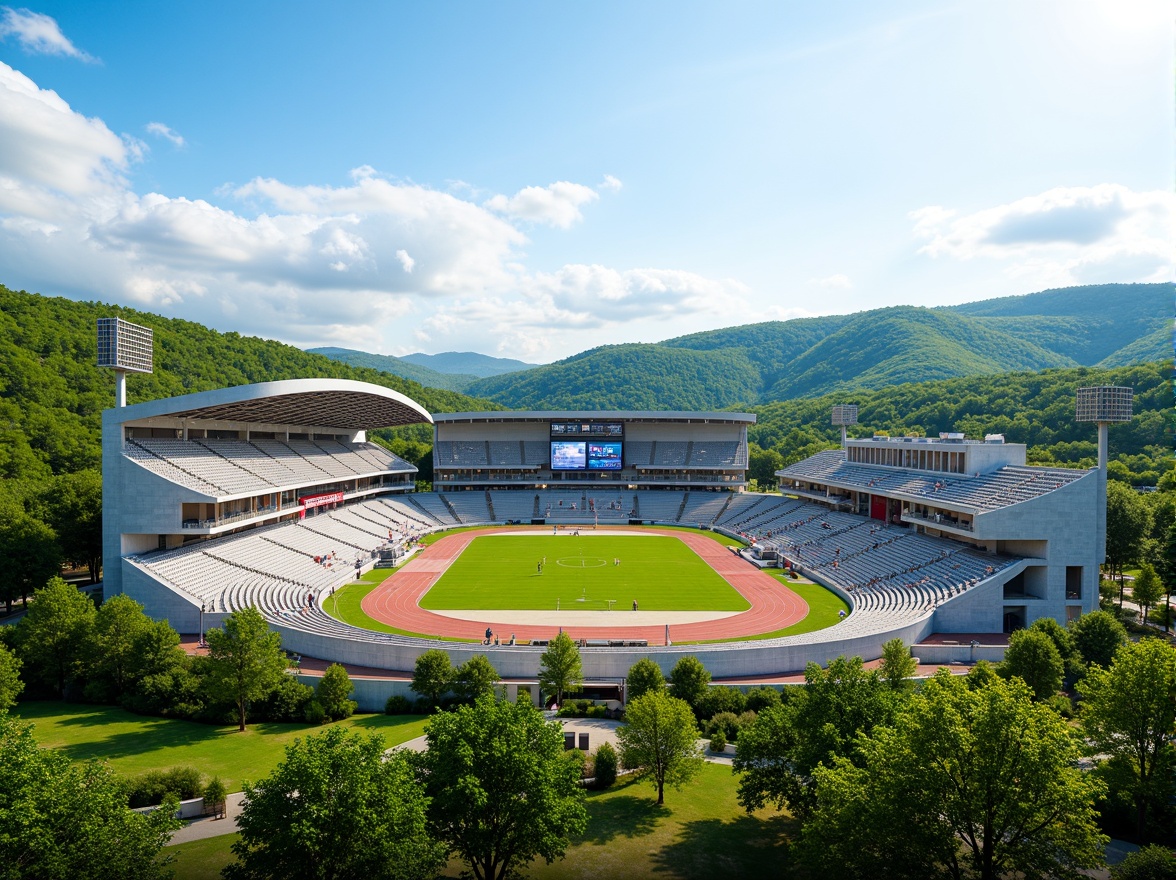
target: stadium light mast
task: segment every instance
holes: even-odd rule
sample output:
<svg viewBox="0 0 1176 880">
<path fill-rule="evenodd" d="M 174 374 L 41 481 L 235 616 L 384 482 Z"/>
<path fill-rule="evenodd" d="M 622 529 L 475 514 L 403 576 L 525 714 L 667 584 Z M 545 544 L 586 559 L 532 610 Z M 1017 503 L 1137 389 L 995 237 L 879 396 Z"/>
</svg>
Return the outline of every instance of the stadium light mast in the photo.
<svg viewBox="0 0 1176 880">
<path fill-rule="evenodd" d="M 858 424 L 858 405 L 834 405 L 832 408 L 832 424 L 840 427 L 842 448 L 845 448 L 847 444 L 847 426 Z"/>
<path fill-rule="evenodd" d="M 1133 388 L 1120 386 L 1089 386 L 1077 389 L 1076 422 L 1096 422 L 1098 429 L 1098 503 L 1097 518 L 1098 528 L 1097 545 L 1100 555 L 1099 563 L 1105 561 L 1106 534 L 1106 494 L 1108 463 L 1109 424 L 1128 422 L 1133 418 Z"/>
<path fill-rule="evenodd" d="M 112 368 L 116 376 L 116 408 L 126 407 L 126 372 L 153 373 L 153 331 L 149 328 L 129 323 L 119 318 L 99 318 L 97 322 L 97 366 Z"/>
</svg>

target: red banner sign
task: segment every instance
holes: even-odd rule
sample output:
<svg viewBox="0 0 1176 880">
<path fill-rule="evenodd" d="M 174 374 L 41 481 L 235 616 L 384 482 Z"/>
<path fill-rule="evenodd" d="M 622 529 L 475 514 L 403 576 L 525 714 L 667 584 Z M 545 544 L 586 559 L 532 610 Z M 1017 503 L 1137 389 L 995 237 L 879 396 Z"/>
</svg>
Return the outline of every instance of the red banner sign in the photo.
<svg viewBox="0 0 1176 880">
<path fill-rule="evenodd" d="M 333 492 L 299 497 L 299 503 L 308 509 L 334 503 L 342 503 L 344 500 L 344 492 Z"/>
</svg>

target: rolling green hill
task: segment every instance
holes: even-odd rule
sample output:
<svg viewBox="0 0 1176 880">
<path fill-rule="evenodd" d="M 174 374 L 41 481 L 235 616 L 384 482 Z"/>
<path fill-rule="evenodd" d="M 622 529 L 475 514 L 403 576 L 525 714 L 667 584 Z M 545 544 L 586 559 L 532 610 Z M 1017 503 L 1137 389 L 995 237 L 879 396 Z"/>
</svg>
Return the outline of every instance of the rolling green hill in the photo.
<svg viewBox="0 0 1176 880">
<path fill-rule="evenodd" d="M 433 412 L 501 408 L 495 404 L 449 391 L 423 387 L 412 381 L 372 370 L 351 367 L 279 342 L 215 331 L 198 324 L 111 305 L 30 294 L 0 286 L 0 478 L 40 480 L 58 474 L 99 467 L 101 411 L 113 405 L 114 374 L 96 366 L 95 322 L 98 317 L 115 316 L 153 328 L 155 341 L 155 373 L 128 377 L 128 403 L 229 386 L 291 378 L 336 377 L 370 382 L 401 391 Z M 403 432 L 431 442 L 431 431 L 407 427 Z"/>
<path fill-rule="evenodd" d="M 693 334 L 654 344 L 604 346 L 552 364 L 474 382 L 465 389 L 513 408 L 613 408 L 630 399 L 629 408 L 688 409 L 722 408 L 928 380 L 1080 366 L 1121 366 L 1170 358 L 1173 284 L 1111 284 L 1053 290 L 950 307 L 930 308 L 899 306 L 846 315 L 754 324 Z"/>
<path fill-rule="evenodd" d="M 424 386 L 460 392 L 477 380 L 479 376 L 472 374 L 444 373 L 394 356 L 380 355 L 360 351 L 331 347 L 309 348 L 307 353 L 321 355 L 335 361 L 357 367 L 368 368 L 409 379 Z"/>
<path fill-rule="evenodd" d="M 470 375 L 481 378 L 528 369 L 537 365 L 513 359 L 493 357 L 474 352 L 444 352 L 434 355 L 415 353 L 399 358 L 404 362 L 425 367 L 441 373 Z"/>
</svg>

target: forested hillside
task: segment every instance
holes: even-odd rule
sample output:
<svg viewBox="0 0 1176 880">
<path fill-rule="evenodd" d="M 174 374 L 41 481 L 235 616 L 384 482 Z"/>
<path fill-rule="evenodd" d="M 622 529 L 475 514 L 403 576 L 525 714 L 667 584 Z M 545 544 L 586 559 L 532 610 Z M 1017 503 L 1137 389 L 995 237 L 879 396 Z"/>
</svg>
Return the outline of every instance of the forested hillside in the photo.
<svg viewBox="0 0 1176 880">
<path fill-rule="evenodd" d="M 469 393 L 489 397 L 513 408 L 613 407 L 635 392 L 663 409 L 710 409 L 824 395 L 832 392 L 877 389 L 900 383 L 1066 367 L 1116 367 L 1170 358 L 1173 284 L 1111 284 L 1049 291 L 943 308 L 898 306 L 845 315 L 762 323 L 698 333 L 657 343 L 601 347 L 549 365 L 478 381 L 466 387 Z"/>
<path fill-rule="evenodd" d="M 784 401 L 750 408 L 757 414 L 757 425 L 748 432 L 753 448 L 753 477 L 769 483 L 774 469 L 839 443 L 839 430 L 829 423 L 833 404 L 856 403 L 859 407 L 859 425 L 850 428 L 851 436 L 872 436 L 874 431 L 884 431 L 893 436 L 912 432 L 933 436 L 945 431 L 962 431 L 975 440 L 989 433 L 1004 433 L 1008 442 L 1027 443 L 1030 463 L 1091 467 L 1097 458 L 1095 426 L 1075 421 L 1075 392 L 1078 386 L 1104 384 L 1126 385 L 1135 389 L 1133 421 L 1110 427 L 1111 476 L 1136 484 L 1155 485 L 1160 475 L 1172 467 L 1173 399 L 1171 363 L 1158 362 L 1108 370 L 1088 368 L 1040 371 L 902 384 L 877 390 L 837 393 L 817 398 Z"/>
<path fill-rule="evenodd" d="M 198 324 L 105 304 L 48 297 L 0 288 L 0 475 L 6 479 L 37 480 L 100 466 L 100 411 L 113 405 L 114 373 L 96 366 L 95 322 L 98 317 L 117 316 L 153 328 L 155 339 L 155 373 L 128 376 L 128 403 L 229 386 L 291 378 L 334 377 L 372 382 L 404 393 L 432 411 L 497 409 L 498 405 L 442 390 L 425 388 L 414 382 L 369 369 L 354 368 L 276 341 L 217 332 Z"/>
</svg>

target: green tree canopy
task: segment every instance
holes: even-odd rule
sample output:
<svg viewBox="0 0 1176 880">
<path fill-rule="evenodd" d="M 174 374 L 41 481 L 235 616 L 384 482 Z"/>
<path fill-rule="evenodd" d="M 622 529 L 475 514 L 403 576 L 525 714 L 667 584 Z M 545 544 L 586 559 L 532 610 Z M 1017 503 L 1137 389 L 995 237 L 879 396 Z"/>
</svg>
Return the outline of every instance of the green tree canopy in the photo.
<svg viewBox="0 0 1176 880">
<path fill-rule="evenodd" d="M 19 658 L 8 649 L 4 644 L 0 643 L 0 714 L 13 706 L 23 690 L 24 684 L 19 677 L 22 664 Z"/>
<path fill-rule="evenodd" d="M 549 864 L 564 855 L 571 836 L 581 833 L 588 823 L 577 767 L 563 759 L 563 734 L 559 723 L 544 721 L 541 713 L 529 703 L 499 701 L 484 695 L 473 704 L 431 717 L 426 727 L 427 750 L 418 758 L 430 801 L 429 816 L 433 833 L 466 863 L 477 880 L 500 880 L 513 876 L 535 858 L 542 858 Z"/>
<path fill-rule="evenodd" d="M 0 755 L 4 755 L 4 772 L 0 774 L 0 879 L 75 880 L 82 877 L 103 880 L 165 880 L 172 872 L 158 856 L 173 831 L 182 823 L 172 815 L 178 804 L 172 796 L 161 809 L 144 815 L 128 810 L 124 782 L 102 763 L 74 764 L 61 750 L 39 749 L 32 735 L 32 724 L 23 724 L 0 711 Z"/>
<path fill-rule="evenodd" d="M 250 703 L 267 695 L 277 687 L 288 665 L 278 634 L 269 630 L 264 618 L 256 608 L 249 607 L 230 614 L 225 620 L 223 627 L 210 630 L 205 634 L 209 649 L 207 673 L 204 679 L 205 688 L 214 699 L 233 703 L 236 708 L 240 732 L 245 730 L 247 710 Z"/>
<path fill-rule="evenodd" d="M 821 765 L 832 765 L 834 758 L 843 757 L 858 765 L 863 759 L 859 751 L 860 737 L 891 721 L 900 696 L 873 671 L 864 669 L 861 658 L 838 657 L 824 671 L 814 662 L 806 667 L 806 686 L 781 705 L 765 708 L 751 724 L 740 729 L 733 769 L 740 776 L 737 795 L 740 805 L 750 812 L 772 803 L 777 809 L 787 808 L 803 819 L 814 805 L 814 770 Z"/>
<path fill-rule="evenodd" d="M 664 689 L 666 684 L 664 676 L 658 664 L 648 657 L 643 657 L 631 666 L 626 677 L 626 697 L 630 701 L 652 691 Z"/>
<path fill-rule="evenodd" d="M 357 703 L 350 699 L 353 687 L 345 667 L 338 663 L 331 663 L 326 670 L 322 678 L 315 689 L 315 698 L 322 707 L 327 718 L 333 720 L 340 720 L 351 716 L 357 707 Z"/>
<path fill-rule="evenodd" d="M 1174 793 L 1173 770 L 1176 766 L 1176 754 L 1170 738 L 1176 719 L 1176 649 L 1159 639 L 1146 638 L 1137 643 L 1127 643 L 1118 650 L 1108 668 L 1093 666 L 1078 688 L 1082 698 L 1082 719 L 1084 730 L 1100 754 L 1109 756 L 1111 761 L 1130 773 L 1130 795 L 1136 807 L 1136 834 L 1142 837 L 1146 829 L 1149 807 Z"/>
<path fill-rule="evenodd" d="M 1132 598 L 1141 608 L 1141 619 L 1146 623 L 1149 609 L 1157 603 L 1164 595 L 1163 587 L 1153 566 L 1147 562 L 1141 564 L 1139 575 L 1135 579 L 1132 590 Z"/>
<path fill-rule="evenodd" d="M 284 759 L 268 777 L 245 787 L 246 801 L 237 823 L 241 838 L 231 846 L 237 861 L 224 869 L 225 880 L 266 880 L 277 877 L 295 877 L 310 880 L 423 880 L 434 877 L 445 860 L 445 849 L 428 832 L 426 813 L 428 801 L 407 756 L 400 751 L 385 755 L 385 741 L 379 734 L 363 735 L 335 727 L 320 734 L 299 738 L 286 747 Z"/>
<path fill-rule="evenodd" d="M 1101 865 L 1104 841 L 1096 826 L 1094 804 L 1100 784 L 1075 766 L 1079 755 L 1064 721 L 1045 706 L 1034 704 L 1028 689 L 1021 681 L 993 679 L 976 690 L 943 671 L 916 693 L 891 727 L 880 727 L 861 742 L 863 760 L 859 766 L 842 756 L 816 769 L 816 807 L 803 829 L 802 848 L 815 876 L 868 880 L 908 880 L 912 877 L 993 880 L 1009 876 L 1079 878 L 1083 869 Z"/>
<path fill-rule="evenodd" d="M 1084 671 L 1080 654 L 1077 650 L 1071 631 L 1063 627 L 1054 617 L 1040 617 L 1030 625 L 1029 630 L 1041 632 L 1048 636 L 1055 646 L 1064 664 L 1065 675 L 1069 678 L 1078 679 Z"/>
<path fill-rule="evenodd" d="M 102 475 L 97 469 L 85 469 L 77 472 L 61 474 L 52 479 L 36 500 L 35 506 L 38 516 L 54 530 L 64 559 L 73 565 L 88 568 L 91 583 L 97 582 L 100 575 L 102 548 Z"/>
<path fill-rule="evenodd" d="M 143 606 L 127 595 L 114 595 L 104 601 L 95 614 L 90 641 L 87 647 L 89 682 L 87 686 L 87 696 L 98 701 L 118 701 L 129 690 L 140 675 L 136 662 L 137 656 L 136 645 L 152 626 L 152 621 L 143 612 Z"/>
<path fill-rule="evenodd" d="M 485 654 L 477 654 L 458 666 L 454 672 L 453 691 L 460 701 L 473 704 L 481 695 L 493 695 L 495 687 L 501 677 Z"/>
<path fill-rule="evenodd" d="M 696 742 L 699 734 L 693 711 L 687 703 L 660 690 L 654 690 L 628 702 L 625 711 L 625 723 L 617 729 L 621 760 L 626 768 L 637 769 L 638 775 L 649 780 L 657 791 L 657 804 L 664 804 L 664 786 L 679 788 L 693 777 L 702 767 L 704 760 Z"/>
<path fill-rule="evenodd" d="M 697 657 L 691 655 L 687 655 L 678 660 L 671 671 L 669 679 L 671 692 L 675 697 L 684 701 L 693 708 L 697 708 L 711 681 L 711 674 Z"/>
<path fill-rule="evenodd" d="M 568 693 L 576 693 L 582 690 L 583 678 L 583 669 L 578 647 L 568 634 L 561 631 L 549 644 L 547 648 L 541 656 L 538 680 L 543 691 L 549 695 L 554 695 L 558 704 L 562 705 L 564 695 Z"/>
<path fill-rule="evenodd" d="M 1129 641 L 1126 630 L 1112 614 L 1104 611 L 1096 611 L 1085 614 L 1070 622 L 1068 627 L 1073 639 L 1074 645 L 1083 663 L 1088 667 L 1093 664 L 1106 668 L 1110 666 L 1118 649 Z"/>
<path fill-rule="evenodd" d="M 441 697 L 449 691 L 453 682 L 454 671 L 448 654 L 438 649 L 430 649 L 419 655 L 415 663 L 413 677 L 409 688 L 429 701 L 431 706 L 435 707 L 439 704 Z"/>
<path fill-rule="evenodd" d="M 42 521 L 26 514 L 22 506 L 11 499 L 0 496 L 0 556 L 5 562 L 4 576 L 0 581 L 0 599 L 6 603 L 6 613 L 11 613 L 13 601 L 24 598 L 43 586 L 58 573 L 61 560 L 61 550 L 54 531 Z"/>
<path fill-rule="evenodd" d="M 1008 678 L 1018 677 L 1027 684 L 1037 700 L 1045 700 L 1057 693 L 1061 686 L 1064 672 L 1063 661 L 1053 641 L 1047 633 L 1032 629 L 1023 629 L 1012 633 L 1006 653 L 999 670 L 1001 675 Z"/>
<path fill-rule="evenodd" d="M 1123 568 L 1139 559 L 1150 527 L 1151 511 L 1146 501 L 1130 487 L 1116 481 L 1109 481 L 1107 488 L 1106 533 L 1106 561 L 1112 577 L 1118 576 L 1120 607 L 1123 599 Z"/>
<path fill-rule="evenodd" d="M 1163 847 L 1156 845 L 1148 845 L 1129 855 L 1117 866 L 1112 869 L 1111 874 L 1112 880 L 1176 880 L 1176 856 Z"/>
<path fill-rule="evenodd" d="M 896 638 L 883 643 L 882 663 L 879 668 L 879 676 L 891 689 L 898 690 L 908 686 L 908 679 L 915 675 L 918 665 L 909 648 L 901 639 Z"/>
<path fill-rule="evenodd" d="M 27 613 L 17 626 L 16 636 L 18 653 L 24 664 L 26 677 L 50 687 L 57 694 L 64 695 L 66 685 L 82 674 L 84 661 L 96 614 L 93 602 L 74 586 L 54 576 L 46 586 L 37 591 Z"/>
</svg>

